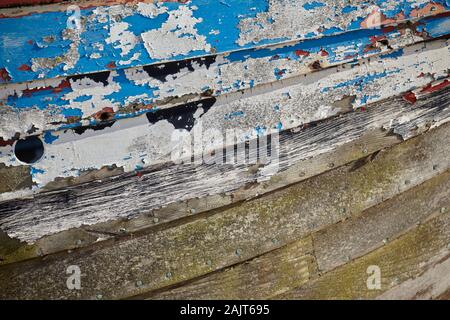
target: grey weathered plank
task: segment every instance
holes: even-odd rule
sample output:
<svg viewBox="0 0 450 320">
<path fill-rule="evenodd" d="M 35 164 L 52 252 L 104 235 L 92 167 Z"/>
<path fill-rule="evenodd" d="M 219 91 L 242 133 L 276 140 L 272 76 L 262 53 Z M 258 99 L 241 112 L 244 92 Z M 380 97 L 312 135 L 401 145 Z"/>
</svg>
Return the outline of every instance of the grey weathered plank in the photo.
<svg viewBox="0 0 450 320">
<path fill-rule="evenodd" d="M 412 189 L 344 221 L 312 234 L 306 238 L 246 262 L 177 286 L 163 291 L 146 294 L 147 298 L 156 299 L 266 299 L 302 285 L 305 280 L 317 277 L 318 272 L 323 273 L 331 269 L 345 264 L 352 260 L 384 245 L 383 240 L 390 241 L 396 238 L 402 233 L 406 233 L 433 214 L 450 205 L 450 172 L 447 172 Z M 305 253 L 311 256 L 312 261 L 302 269 L 298 268 L 292 261 L 305 260 Z M 445 264 L 439 268 L 447 271 Z M 427 276 L 428 283 L 433 279 Z M 316 270 L 317 265 L 321 270 Z M 283 286 L 278 285 L 282 281 Z"/>
<path fill-rule="evenodd" d="M 450 192 L 450 172 L 446 172 L 440 176 L 396 197 L 394 201 L 387 201 L 366 211 L 360 216 L 352 217 L 344 222 L 318 232 L 313 236 L 316 256 L 320 272 L 327 272 L 371 251 L 419 224 L 429 216 L 431 212 L 436 212 L 449 206 Z M 415 156 L 420 158 L 426 150 L 418 149 Z M 406 180 L 399 183 L 410 183 Z"/>
<path fill-rule="evenodd" d="M 99 295 L 105 298 L 125 298 L 185 281 L 242 262 L 301 239 L 311 232 L 319 230 L 343 220 L 415 186 L 447 170 L 450 166 L 449 125 L 444 125 L 423 135 L 400 144 L 385 152 L 381 152 L 364 166 L 353 163 L 257 199 L 192 219 L 120 239 L 116 241 L 108 241 L 69 253 L 62 253 L 0 267 L 0 297 L 17 298 L 94 298 Z M 82 272 L 82 291 L 67 290 L 65 269 L 70 265 L 78 265 Z"/>
<path fill-rule="evenodd" d="M 0 241 L 0 265 L 58 252 L 86 246 L 107 239 L 116 238 L 158 226 L 164 223 L 224 206 L 278 189 L 304 180 L 318 174 L 361 158 L 365 158 L 369 155 L 378 151 L 396 144 L 402 141 L 397 135 L 387 135 L 382 129 L 371 130 L 349 143 L 344 144 L 316 157 L 302 160 L 264 182 L 239 189 L 231 193 L 207 196 L 173 203 L 165 207 L 152 210 L 150 214 L 144 214 L 132 219 L 120 219 L 64 231 L 38 239 L 35 243 L 29 244 L 15 240 L 6 240 Z"/>
<path fill-rule="evenodd" d="M 422 273 L 415 278 L 407 280 L 399 285 L 388 290 L 376 298 L 378 299 L 389 300 L 407 300 L 418 299 L 422 300 L 427 299 L 440 299 L 450 288 L 450 253 L 444 249 L 441 254 L 427 262 L 426 265 L 422 267 Z"/>
<path fill-rule="evenodd" d="M 104 221 L 135 217 L 175 202 L 226 193 L 230 194 L 237 199 L 250 198 L 262 191 L 254 189 L 243 193 L 239 190 L 268 178 L 266 170 L 275 164 L 273 162 L 259 168 L 251 164 L 235 165 L 197 165 L 193 164 L 175 165 L 167 165 L 142 171 L 142 177 L 130 174 L 102 181 L 97 181 L 66 189 L 37 195 L 33 198 L 8 201 L 0 204 L 0 228 L 12 236 L 29 241 L 33 241 L 43 236 L 87 224 L 92 225 Z M 279 173 L 302 161 L 317 157 L 348 143 L 360 139 L 369 132 L 382 129 L 386 130 L 386 134 L 397 134 L 405 139 L 418 134 L 436 123 L 444 123 L 449 120 L 450 110 L 448 104 L 450 100 L 448 88 L 424 98 L 412 106 L 400 97 L 369 106 L 365 112 L 352 112 L 340 117 L 327 120 L 297 133 L 295 129 L 280 134 Z M 286 182 L 291 183 L 302 180 L 304 176 L 317 174 L 323 171 L 324 164 L 308 172 L 300 173 Z M 193 214 L 189 212 L 178 212 L 171 216 L 158 218 L 158 223 Z M 263 185 L 264 193 L 287 184 L 282 178 L 271 186 Z M 328 170 L 336 164 L 328 163 Z M 230 200 L 221 201 L 219 206 Z M 122 194 L 128 194 L 125 199 Z"/>
<path fill-rule="evenodd" d="M 450 211 L 442 213 L 440 210 L 435 213 L 435 217 L 415 228 L 401 237 L 370 253 L 338 268 L 296 289 L 275 297 L 277 299 L 372 299 L 381 296 L 387 292 L 394 293 L 395 287 L 403 285 L 398 292 L 388 296 L 392 298 L 402 298 L 402 288 L 408 287 L 408 283 L 424 276 L 430 278 L 434 277 L 436 282 L 443 282 L 448 281 L 448 274 L 442 271 L 449 267 L 447 261 L 449 253 L 448 244 L 450 240 Z M 369 266 L 376 266 L 380 268 L 381 274 L 381 289 L 368 289 L 367 282 L 369 276 L 368 271 Z M 420 285 L 414 295 L 422 297 L 434 298 L 445 293 L 446 287 L 427 288 L 429 293 L 420 292 Z"/>
<path fill-rule="evenodd" d="M 271 296 L 299 286 L 316 277 L 317 267 L 314 256 L 312 238 L 308 236 L 298 241 L 276 250 L 218 272 L 209 274 L 204 277 L 190 281 L 186 284 L 179 284 L 175 289 L 147 294 L 135 298 L 164 299 L 265 299 Z"/>
</svg>

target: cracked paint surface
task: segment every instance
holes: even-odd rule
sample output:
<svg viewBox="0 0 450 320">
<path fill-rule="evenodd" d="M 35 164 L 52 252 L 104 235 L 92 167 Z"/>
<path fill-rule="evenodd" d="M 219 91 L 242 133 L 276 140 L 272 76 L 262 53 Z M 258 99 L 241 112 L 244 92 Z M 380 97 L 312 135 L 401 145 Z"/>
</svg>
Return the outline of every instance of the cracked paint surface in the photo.
<svg viewBox="0 0 450 320">
<path fill-rule="evenodd" d="M 337 65 L 384 53 L 394 55 L 402 55 L 402 49 L 414 43 L 434 38 L 450 33 L 447 15 L 422 19 L 412 26 L 401 26 L 387 28 L 355 31 L 339 35 L 281 45 L 250 49 L 223 54 L 174 62 L 101 72 L 83 76 L 73 76 L 48 80 L 37 80 L 28 83 L 0 85 L 1 120 L 0 135 L 5 141 L 19 134 L 24 137 L 31 128 L 35 134 L 47 130 L 68 128 L 95 123 L 99 114 L 106 109 L 112 111 L 112 118 L 119 119 L 136 116 L 150 110 L 165 108 L 200 99 L 204 96 L 220 96 L 260 85 L 294 77 Z M 123 46 L 121 54 L 128 54 L 130 42 L 122 41 Z M 148 15 L 162 14 L 154 4 L 155 10 L 144 13 Z"/>
<path fill-rule="evenodd" d="M 424 108 L 416 108 L 418 100 L 449 87 L 450 35 L 449 0 L 353 0 L 343 1 L 321 0 L 245 0 L 137 1 L 114 0 L 81 7 L 79 27 L 74 29 L 67 24 L 66 4 L 0 10 L 0 164 L 4 169 L 21 167 L 27 169 L 33 185 L 30 189 L 0 194 L 0 201 L 25 196 L 88 174 L 114 167 L 114 174 L 128 173 L 138 176 L 142 169 L 163 164 L 172 170 L 174 152 L 183 161 L 190 160 L 192 153 L 208 155 L 239 142 L 247 142 L 273 133 L 304 128 L 320 120 L 336 121 L 338 115 L 354 111 L 355 119 L 368 108 L 380 107 L 375 103 L 402 96 L 407 107 L 389 114 L 377 113 L 365 129 L 383 129 L 406 139 L 421 126 L 437 126 L 450 121 L 450 110 L 445 104 L 423 121 Z M 36 135 L 43 141 L 44 154 L 37 162 L 27 165 L 18 160 L 13 148 L 18 139 Z M 294 156 L 313 157 L 348 142 L 352 137 L 340 136 L 330 146 L 303 144 Z M 266 180 L 272 173 L 262 169 L 257 179 Z M 72 221 L 68 225 L 77 226 L 90 220 L 86 216 L 84 221 Z M 58 225 L 51 232 L 66 228 Z M 99 222 L 95 213 L 92 221 Z"/>
<path fill-rule="evenodd" d="M 69 15 L 65 12 L 34 12 L 21 16 L 10 17 L 2 15 L 0 21 L 0 69 L 6 69 L 12 82 L 21 82 L 45 78 L 100 71 L 108 69 L 144 65 L 211 54 L 223 53 L 257 46 L 304 39 L 310 39 L 373 27 L 366 19 L 388 24 L 445 12 L 450 8 L 447 0 L 426 1 L 422 0 L 383 1 L 379 0 L 356 0 L 341 2 L 329 0 L 314 1 L 300 0 L 192 0 L 185 2 L 134 3 L 81 9 L 80 28 L 75 31 L 67 26 Z M 379 17 L 373 18 L 375 8 Z"/>
<path fill-rule="evenodd" d="M 53 132 L 48 137 L 44 133 L 45 155 L 40 161 L 30 166 L 33 180 L 39 188 L 59 177 L 77 176 L 84 171 L 114 165 L 124 168 L 125 172 L 130 172 L 153 164 L 171 161 L 171 152 L 176 149 L 186 136 L 193 136 L 202 131 L 204 144 L 196 151 L 207 153 L 221 146 L 221 142 L 216 140 L 216 131 L 226 136 L 228 130 L 238 129 L 238 141 L 245 141 L 262 135 L 292 128 L 323 119 L 405 92 L 405 93 L 425 87 L 421 93 L 432 90 L 435 84 L 428 88 L 429 84 L 448 77 L 448 62 L 450 58 L 450 49 L 448 41 L 442 40 L 426 44 L 418 44 L 401 50 L 400 54 L 388 55 L 379 60 L 368 60 L 352 65 L 339 66 L 292 79 L 278 81 L 269 91 L 263 88 L 255 88 L 243 95 L 238 94 L 224 98 L 208 98 L 192 104 L 151 112 L 145 116 L 113 122 L 101 130 L 87 129 L 81 130 L 68 130 Z M 0 161 L 8 166 L 22 165 L 15 158 L 11 144 L 0 148 Z M 346 107 L 340 104 L 344 100 L 348 100 Z M 80 80 L 79 86 L 87 85 Z"/>
</svg>

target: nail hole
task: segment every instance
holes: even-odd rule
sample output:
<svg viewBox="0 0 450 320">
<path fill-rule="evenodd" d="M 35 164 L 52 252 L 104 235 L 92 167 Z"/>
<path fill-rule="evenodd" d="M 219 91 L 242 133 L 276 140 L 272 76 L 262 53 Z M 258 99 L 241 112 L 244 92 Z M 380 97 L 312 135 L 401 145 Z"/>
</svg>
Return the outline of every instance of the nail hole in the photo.
<svg viewBox="0 0 450 320">
<path fill-rule="evenodd" d="M 107 112 L 102 112 L 99 117 L 99 118 L 101 121 L 105 121 L 109 120 L 113 118 L 113 115 L 111 113 Z"/>
<path fill-rule="evenodd" d="M 27 164 L 31 164 L 36 162 L 41 159 L 44 153 L 44 146 L 42 142 L 39 138 L 35 136 L 31 136 L 24 139 L 19 140 L 16 142 L 14 150 L 16 158 L 20 161 Z"/>
</svg>

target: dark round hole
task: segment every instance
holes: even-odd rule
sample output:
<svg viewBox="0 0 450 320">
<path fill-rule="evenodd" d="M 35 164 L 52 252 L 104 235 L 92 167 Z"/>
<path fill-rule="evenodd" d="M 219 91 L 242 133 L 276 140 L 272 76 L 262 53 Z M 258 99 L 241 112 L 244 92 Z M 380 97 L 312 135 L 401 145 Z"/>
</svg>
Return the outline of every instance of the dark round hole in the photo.
<svg viewBox="0 0 450 320">
<path fill-rule="evenodd" d="M 102 112 L 98 117 L 99 120 L 102 121 L 108 121 L 113 119 L 114 115 L 113 113 L 109 112 Z"/>
<path fill-rule="evenodd" d="M 24 139 L 18 140 L 15 146 L 14 152 L 17 159 L 24 163 L 31 164 L 36 162 L 43 156 L 44 152 L 44 146 L 42 142 L 39 138 L 35 136 L 31 136 Z"/>
</svg>

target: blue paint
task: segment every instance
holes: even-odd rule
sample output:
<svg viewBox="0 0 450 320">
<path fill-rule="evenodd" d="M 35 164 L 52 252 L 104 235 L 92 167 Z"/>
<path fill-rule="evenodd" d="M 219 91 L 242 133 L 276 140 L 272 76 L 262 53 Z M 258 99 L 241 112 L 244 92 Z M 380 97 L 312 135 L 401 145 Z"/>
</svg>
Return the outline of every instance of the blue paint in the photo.
<svg viewBox="0 0 450 320">
<path fill-rule="evenodd" d="M 225 115 L 224 118 L 226 120 L 231 120 L 236 117 L 241 117 L 245 115 L 246 114 L 242 111 L 236 111 Z"/>
<path fill-rule="evenodd" d="M 45 143 L 47 144 L 51 144 L 58 139 L 59 139 L 59 136 L 53 135 L 52 132 L 48 131 L 46 132 L 45 132 L 43 136 L 44 140 Z"/>
<path fill-rule="evenodd" d="M 393 51 L 392 53 L 382 55 L 379 57 L 383 59 L 390 58 L 395 59 L 400 57 L 404 54 L 404 50 L 402 49 L 398 49 L 400 50 Z"/>
<path fill-rule="evenodd" d="M 44 170 L 36 168 L 31 166 L 30 168 L 30 172 L 31 176 L 34 176 L 38 174 L 44 174 L 45 172 Z"/>
<path fill-rule="evenodd" d="M 278 80 L 282 79 L 285 74 L 287 70 L 286 69 L 282 69 L 276 68 L 274 70 L 274 74 L 277 80 Z"/>
<path fill-rule="evenodd" d="M 309 2 L 303 5 L 303 7 L 307 10 L 313 10 L 317 8 L 324 7 L 325 5 L 325 4 L 320 2 L 314 1 L 313 2 Z"/>
<path fill-rule="evenodd" d="M 115 48 L 115 44 L 110 44 L 105 42 L 109 35 L 110 22 L 89 21 L 89 17 L 93 14 L 94 8 L 81 9 L 81 16 L 86 18 L 86 27 L 81 36 L 81 43 L 78 50 L 80 57 L 75 67 L 68 70 L 63 70 L 63 63 L 58 64 L 55 68 L 35 71 L 22 71 L 17 69 L 23 64 L 31 66 L 31 58 L 53 58 L 64 55 L 69 49 L 71 41 L 62 38 L 63 32 L 67 25 L 68 15 L 64 12 L 56 12 L 34 13 L 16 18 L 0 18 L 0 68 L 7 68 L 14 82 L 20 82 L 36 80 L 41 73 L 47 78 L 65 75 L 95 72 L 107 69 L 112 61 L 120 69 L 125 67 L 152 64 L 162 60 L 150 58 L 143 44 L 139 42 L 129 54 L 122 56 L 120 48 Z M 184 4 L 173 2 L 165 2 L 160 4 L 172 11 L 184 6 L 191 8 L 198 7 L 193 12 L 193 16 L 203 20 L 195 26 L 199 34 L 206 37 L 206 41 L 218 53 L 247 49 L 266 44 L 303 39 L 310 39 L 325 35 L 334 35 L 338 33 L 359 30 L 364 17 L 359 17 L 344 29 L 335 28 L 326 29 L 322 34 L 310 33 L 302 34 L 300 30 L 297 38 L 262 39 L 256 43 L 250 43 L 244 46 L 240 46 L 236 43 L 240 36 L 239 24 L 243 19 L 252 18 L 269 10 L 269 0 L 192 0 Z M 169 15 L 165 13 L 153 18 L 144 17 L 136 13 L 128 17 L 125 17 L 123 21 L 129 24 L 129 31 L 138 36 L 144 32 L 157 29 L 167 20 Z M 399 1 L 394 8 L 387 7 L 383 0 L 377 0 L 373 2 L 380 7 L 385 15 L 389 18 L 403 12 L 408 16 L 417 4 L 405 0 Z M 168 60 L 182 59 L 212 53 L 203 51 L 192 51 L 186 54 L 168 58 Z M 321 10 L 324 4 L 319 1 L 312 1 L 305 4 L 305 10 Z M 124 66 L 118 62 L 129 60 L 135 53 L 140 53 L 140 58 Z M 339 14 L 350 15 L 358 8 L 347 6 Z M 435 0 L 434 3 L 440 4 L 449 9 L 448 0 Z M 89 58 L 92 53 L 97 53 L 102 56 L 98 59 Z M 99 51 L 95 43 L 103 45 L 105 51 Z M 47 42 L 43 38 L 53 36 L 53 41 Z M 269 16 L 268 23 L 274 23 Z M 217 30 L 218 34 L 210 31 Z M 425 5 L 421 3 L 420 8 Z"/>
<path fill-rule="evenodd" d="M 400 72 L 400 70 L 395 70 L 397 71 L 388 71 L 390 72 L 384 71 L 382 72 L 369 74 L 349 80 L 338 84 L 333 87 L 333 89 L 336 89 L 344 87 L 352 86 L 357 87 L 359 91 L 363 91 L 365 85 L 378 79 L 383 78 L 391 74 Z"/>
<path fill-rule="evenodd" d="M 257 126 L 256 128 L 255 126 L 255 129 L 257 136 L 264 136 L 265 132 L 266 132 L 266 128 L 261 126 Z"/>
<path fill-rule="evenodd" d="M 61 108 L 61 112 L 66 118 L 69 117 L 79 117 L 83 116 L 83 112 L 79 109 L 71 108 Z"/>
<path fill-rule="evenodd" d="M 347 6 L 342 9 L 342 13 L 347 14 L 351 13 L 352 12 L 357 10 L 357 7 L 353 6 Z"/>
<path fill-rule="evenodd" d="M 282 122 L 278 122 L 276 126 L 276 130 L 277 128 L 280 132 L 282 130 L 283 126 Z"/>
<path fill-rule="evenodd" d="M 349 50 L 349 55 L 353 54 L 354 61 L 365 54 L 364 49 L 371 44 L 370 37 L 384 35 L 388 37 L 399 32 L 396 31 L 386 34 L 380 29 L 358 30 L 342 33 L 342 29 L 332 28 L 323 31 L 327 36 L 320 38 L 299 41 L 281 48 L 257 48 L 241 49 L 226 55 L 224 64 L 236 62 L 244 62 L 249 59 L 267 58 L 271 61 L 285 59 L 301 61 L 305 57 L 296 55 L 296 50 L 301 50 L 316 54 L 322 49 L 329 53 L 328 61 L 332 63 L 344 60 L 335 54 L 337 48 L 352 45 L 358 49 L 354 52 Z M 47 88 L 20 96 L 14 95 L 8 97 L 6 104 L 16 109 L 35 108 L 48 111 L 54 114 L 60 114 L 67 118 L 91 116 L 88 114 L 83 114 L 81 110 L 70 107 L 70 102 L 61 98 L 66 94 L 72 92 L 71 88 L 65 87 L 57 91 L 52 88 Z M 148 98 L 139 98 L 135 102 L 146 105 L 150 105 L 159 99 L 157 92 L 160 88 L 136 85 L 127 79 L 124 70 L 120 69 L 113 79 L 122 89 L 104 97 L 120 106 L 127 106 L 126 102 L 129 97 L 147 94 Z M 420 28 L 425 30 L 432 36 L 440 36 L 450 33 L 449 17 L 439 17 L 422 19 Z M 252 17 L 256 14 L 267 9 L 266 3 L 258 0 L 260 4 L 265 3 L 265 5 L 251 7 L 257 0 L 252 0 L 229 12 L 236 18 L 232 22 L 237 24 L 242 17 L 237 18 L 239 10 L 246 8 L 247 12 L 245 17 Z M 150 21 L 150 25 L 160 26 L 167 19 L 167 15 L 161 15 L 155 20 L 140 16 L 127 17 L 129 23 L 137 26 L 132 28 L 141 32 L 145 29 L 144 23 Z M 64 50 L 68 48 L 69 43 L 59 36 L 44 49 L 37 47 L 36 43 L 24 45 L 27 51 L 45 56 L 44 50 L 55 53 L 55 43 L 59 43 Z M 83 33 L 88 43 L 103 40 L 109 33 L 99 26 L 107 26 L 106 22 Z M 255 86 L 254 80 L 244 82 L 237 78 L 231 87 L 220 86 L 215 95 Z M 114 119 L 122 119 L 136 116 L 153 110 L 143 109 L 135 112 L 121 113 L 114 114 Z M 222 36 L 231 42 L 239 34 L 231 32 L 230 30 L 222 32 L 218 35 L 207 35 L 213 39 L 222 39 Z M 0 52 L 6 48 L 14 48 L 20 51 L 22 47 L 14 47 L 14 43 L 5 42 L 5 34 L 0 34 L 0 38 L 5 43 L 0 43 Z M 388 59 L 397 58 L 403 54 L 402 49 L 388 54 L 382 55 L 380 59 Z M 222 9 L 208 17 L 210 25 L 215 19 L 225 19 Z M 274 69 L 275 79 L 283 79 L 289 70 Z M 105 55 L 111 54 L 118 57 L 121 51 L 105 46 Z M 45 28 L 36 33 L 40 39 L 51 34 Z M 206 5 L 193 13 L 200 16 L 207 13 L 206 8 L 212 9 Z M 63 124 L 59 129 L 74 128 L 82 124 L 78 123 Z M 74 102 L 84 102 L 89 100 L 91 96 L 85 95 L 76 98 Z M 91 60 L 96 68 L 110 60 L 109 59 L 97 61 Z M 226 50 L 226 41 L 217 46 L 222 50 Z M 213 81 L 220 85 L 222 83 L 219 75 Z M 167 3 L 174 8 L 179 7 L 181 4 Z M 6 19 L 0 19 L 0 32 L 2 29 L 2 24 Z M 349 85 L 356 85 L 362 79 L 357 79 L 354 83 Z M 201 88 L 204 93 L 210 87 Z M 147 57 L 138 62 L 149 61 Z M 24 74 L 29 74 L 31 72 L 17 71 Z M 91 124 L 97 124 L 96 120 L 91 120 Z M 80 50 L 84 50 L 90 46 L 85 46 Z M 231 4 L 234 0 L 230 0 L 226 3 Z M 210 0 L 202 0 L 211 4 Z M 0 61 L 5 58 L 0 55 Z M 15 20 L 22 21 L 23 17 Z M 375 52 L 379 49 L 371 48 Z M 92 47 L 90 53 L 95 51 Z M 59 13 L 53 13 L 54 17 Z M 89 52 L 79 51 L 87 54 Z M 222 23 L 223 28 L 227 27 Z M 32 15 L 35 19 L 37 15 Z"/>
</svg>

